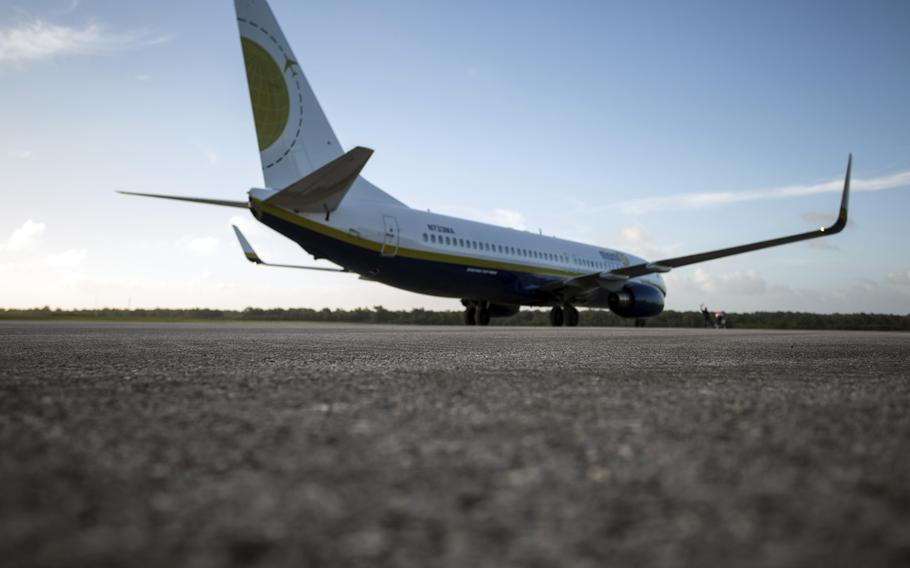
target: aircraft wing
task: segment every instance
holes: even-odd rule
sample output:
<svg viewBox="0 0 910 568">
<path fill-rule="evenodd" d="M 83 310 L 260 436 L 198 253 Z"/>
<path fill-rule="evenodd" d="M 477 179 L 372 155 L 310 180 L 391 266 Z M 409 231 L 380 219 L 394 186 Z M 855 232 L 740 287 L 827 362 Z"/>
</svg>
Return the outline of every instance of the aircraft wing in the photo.
<svg viewBox="0 0 910 568">
<path fill-rule="evenodd" d="M 675 268 L 720 258 L 801 241 L 830 236 L 841 232 L 847 225 L 850 182 L 852 166 L 852 155 L 849 156 L 838 218 L 831 226 L 812 231 L 748 244 L 684 256 L 671 258 L 614 269 L 609 271 L 592 273 L 579 276 L 545 287 L 549 291 L 565 293 L 583 293 L 598 287 L 609 289 L 629 279 L 655 273 L 665 273 Z"/>
</svg>

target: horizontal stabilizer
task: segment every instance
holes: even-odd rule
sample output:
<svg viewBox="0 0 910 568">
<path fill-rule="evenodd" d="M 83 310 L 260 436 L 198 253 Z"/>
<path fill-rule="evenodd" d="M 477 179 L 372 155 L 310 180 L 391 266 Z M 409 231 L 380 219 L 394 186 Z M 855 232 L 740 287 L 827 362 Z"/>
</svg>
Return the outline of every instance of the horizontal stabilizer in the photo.
<svg viewBox="0 0 910 568">
<path fill-rule="evenodd" d="M 245 201 L 235 201 L 201 198 L 178 196 L 155 194 L 141 193 L 122 191 L 116 192 L 123 195 L 139 196 L 182 201 L 204 204 L 249 209 L 249 204 Z"/>
<path fill-rule="evenodd" d="M 313 172 L 267 199 L 267 203 L 290 209 L 296 212 L 318 213 L 335 211 L 373 153 L 372 149 L 357 147 Z"/>
<path fill-rule="evenodd" d="M 345 269 L 339 268 L 331 268 L 297 265 L 275 264 L 265 262 L 260 258 L 244 235 L 242 233 L 237 226 L 231 225 L 234 231 L 240 244 L 246 258 L 253 263 L 266 266 L 310 270 L 328 272 L 349 272 Z"/>
</svg>

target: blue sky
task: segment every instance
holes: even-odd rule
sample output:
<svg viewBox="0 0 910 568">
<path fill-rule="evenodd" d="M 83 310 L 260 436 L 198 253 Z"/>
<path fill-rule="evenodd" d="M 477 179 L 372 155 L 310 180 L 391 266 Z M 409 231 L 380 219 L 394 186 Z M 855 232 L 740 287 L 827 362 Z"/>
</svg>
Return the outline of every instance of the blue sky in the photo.
<svg viewBox="0 0 910 568">
<path fill-rule="evenodd" d="M 855 155 L 852 221 L 846 232 L 820 243 L 798 244 L 671 272 L 668 309 L 694 309 L 702 302 L 730 311 L 775 310 L 910 312 L 910 109 L 910 5 L 906 2 L 527 2 L 523 1 L 381 2 L 272 0 L 272 5 L 342 144 L 376 149 L 364 175 L 411 206 L 627 249 L 651 258 L 695 252 L 816 228 L 834 215 L 848 151 Z M 413 295 L 347 276 L 262 269 L 245 263 L 230 231 L 230 222 L 242 223 L 263 257 L 276 262 L 311 262 L 297 246 L 234 210 L 128 198 L 112 193 L 119 189 L 242 199 L 247 188 L 263 184 L 231 1 L 137 3 L 108 0 L 0 0 L 0 192 L 0 306 L 123 307 L 364 306 L 458 308 L 457 301 Z"/>
</svg>

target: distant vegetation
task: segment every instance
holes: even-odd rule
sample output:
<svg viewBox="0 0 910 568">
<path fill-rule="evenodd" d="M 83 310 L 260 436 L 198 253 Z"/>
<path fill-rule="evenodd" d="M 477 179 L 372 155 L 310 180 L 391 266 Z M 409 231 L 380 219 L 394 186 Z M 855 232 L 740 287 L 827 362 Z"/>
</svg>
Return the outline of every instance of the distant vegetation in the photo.
<svg viewBox="0 0 910 568">
<path fill-rule="evenodd" d="M 276 309 L 247 308 L 241 311 L 202 309 L 119 309 L 63 310 L 46 308 L 26 309 L 0 309 L 0 320 L 92 320 L 161 322 L 173 321 L 286 321 L 433 325 L 462 325 L 462 311 L 433 311 L 418 309 L 407 311 L 394 311 L 377 306 L 350 310 L 310 309 L 306 308 Z M 910 315 L 859 314 L 820 314 L 795 312 L 728 313 L 729 327 L 757 329 L 786 329 L 910 331 Z M 699 312 L 668 311 L 646 321 L 649 327 L 703 327 L 703 318 Z M 548 326 L 547 310 L 529 309 L 521 312 L 514 317 L 493 319 L 493 325 L 506 326 Z M 634 326 L 634 321 L 621 318 L 605 310 L 584 311 L 580 326 L 613 327 Z"/>
</svg>

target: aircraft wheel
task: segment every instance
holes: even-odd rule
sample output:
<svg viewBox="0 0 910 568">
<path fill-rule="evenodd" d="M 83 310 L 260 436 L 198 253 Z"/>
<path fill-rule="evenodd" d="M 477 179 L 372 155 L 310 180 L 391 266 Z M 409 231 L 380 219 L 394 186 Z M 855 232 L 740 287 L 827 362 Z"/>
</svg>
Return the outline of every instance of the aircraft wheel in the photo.
<svg viewBox="0 0 910 568">
<path fill-rule="evenodd" d="M 481 326 L 485 326 L 489 325 L 491 317 L 489 310 L 485 307 L 480 305 L 475 308 L 475 320 L 477 325 Z"/>
<path fill-rule="evenodd" d="M 565 326 L 570 327 L 574 327 L 578 326 L 579 322 L 579 313 L 577 309 L 573 306 L 567 305 L 564 310 L 565 314 Z"/>
<path fill-rule="evenodd" d="M 464 310 L 464 324 L 470 326 L 476 325 L 477 321 L 476 320 L 476 315 L 475 308 L 471 307 Z"/>
<path fill-rule="evenodd" d="M 549 316 L 550 325 L 554 327 L 558 327 L 563 325 L 564 319 L 563 309 L 559 306 L 556 306 L 551 309 Z"/>
</svg>

